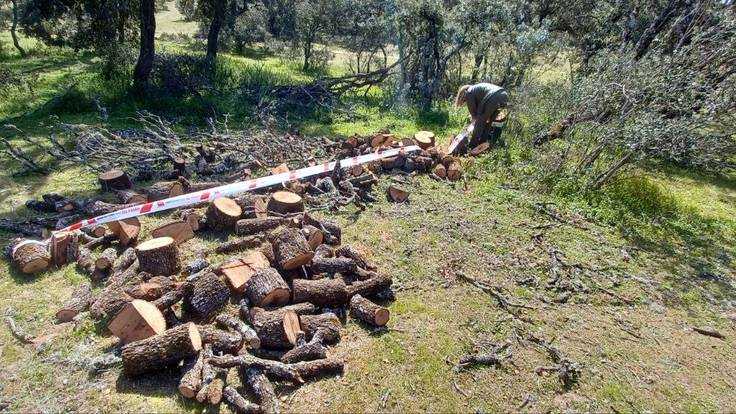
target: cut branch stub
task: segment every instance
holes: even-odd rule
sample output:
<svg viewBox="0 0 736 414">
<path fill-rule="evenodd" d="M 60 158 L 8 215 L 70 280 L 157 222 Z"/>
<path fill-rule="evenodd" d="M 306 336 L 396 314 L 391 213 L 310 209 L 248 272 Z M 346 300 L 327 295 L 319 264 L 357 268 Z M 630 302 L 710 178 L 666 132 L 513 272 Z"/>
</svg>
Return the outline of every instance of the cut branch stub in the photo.
<svg viewBox="0 0 736 414">
<path fill-rule="evenodd" d="M 133 186 L 132 182 L 127 174 L 123 171 L 119 169 L 112 169 L 99 174 L 98 179 L 103 191 L 118 190 L 124 190 L 131 189 Z"/>
<path fill-rule="evenodd" d="M 273 193 L 267 204 L 267 211 L 280 214 L 296 213 L 304 211 L 304 206 L 302 197 L 295 193 L 288 191 L 278 191 Z"/>
<path fill-rule="evenodd" d="M 51 256 L 49 252 L 47 244 L 34 240 L 24 240 L 12 247 L 12 262 L 19 271 L 26 274 L 31 274 L 40 272 L 45 270 L 51 265 Z"/>
<path fill-rule="evenodd" d="M 233 200 L 222 196 L 221 198 L 215 199 L 209 206 L 206 213 L 208 227 L 215 230 L 224 230 L 233 231 L 235 228 L 235 224 L 242 214 L 242 208 Z"/>
<path fill-rule="evenodd" d="M 261 307 L 272 305 L 282 305 L 288 303 L 291 293 L 289 287 L 276 269 L 270 268 L 260 269 L 255 272 L 246 283 L 245 292 L 251 304 Z"/>
<path fill-rule="evenodd" d="M 177 247 L 172 237 L 161 237 L 149 240 L 140 244 L 136 248 L 136 254 L 138 258 L 140 270 L 155 275 L 160 275 L 169 276 L 177 273 L 180 267 Z"/>
</svg>

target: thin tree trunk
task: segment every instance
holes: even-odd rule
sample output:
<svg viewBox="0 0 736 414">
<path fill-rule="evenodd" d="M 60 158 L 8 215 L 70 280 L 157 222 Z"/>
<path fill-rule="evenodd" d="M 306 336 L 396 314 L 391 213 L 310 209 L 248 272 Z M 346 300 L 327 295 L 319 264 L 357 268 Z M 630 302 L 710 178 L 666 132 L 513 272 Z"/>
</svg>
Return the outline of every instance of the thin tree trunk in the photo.
<svg viewBox="0 0 736 414">
<path fill-rule="evenodd" d="M 19 52 L 21 57 L 26 57 L 26 51 L 22 47 L 19 42 L 16 31 L 19 18 L 18 13 L 18 9 L 17 0 L 12 0 L 12 21 L 11 30 L 10 30 L 13 43 L 15 47 Z"/>
<path fill-rule="evenodd" d="M 156 28 L 155 13 L 155 0 L 140 0 L 140 47 L 139 56 L 134 71 L 134 89 L 139 92 L 143 92 L 148 88 L 150 75 L 153 68 L 153 63 L 155 55 L 155 32 Z"/>
<path fill-rule="evenodd" d="M 638 60 L 644 56 L 648 51 L 651 44 L 659 33 L 663 30 L 666 24 L 672 19 L 676 12 L 681 7 L 682 0 L 670 0 L 669 2 L 656 18 L 647 28 L 643 33 L 637 42 L 635 59 Z"/>
<path fill-rule="evenodd" d="M 590 187 L 594 190 L 598 190 L 620 171 L 620 169 L 626 165 L 630 162 L 632 157 L 637 153 L 637 148 L 633 149 L 596 178 Z"/>
<path fill-rule="evenodd" d="M 207 39 L 207 52 L 206 57 L 207 65 L 211 71 L 214 67 L 215 60 L 218 50 L 218 44 L 219 36 L 225 17 L 226 0 L 213 0 L 212 4 L 213 8 L 213 16 Z"/>
</svg>

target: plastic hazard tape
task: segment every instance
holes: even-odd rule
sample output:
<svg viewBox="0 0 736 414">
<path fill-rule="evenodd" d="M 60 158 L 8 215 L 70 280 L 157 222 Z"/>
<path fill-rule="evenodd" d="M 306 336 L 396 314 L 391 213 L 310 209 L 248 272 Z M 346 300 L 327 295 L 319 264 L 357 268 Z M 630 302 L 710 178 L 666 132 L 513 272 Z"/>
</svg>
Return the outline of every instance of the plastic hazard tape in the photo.
<svg viewBox="0 0 736 414">
<path fill-rule="evenodd" d="M 58 231 L 63 232 L 74 231 L 92 225 L 97 225 L 182 207 L 210 201 L 220 197 L 230 196 L 308 177 L 332 171 L 339 162 L 333 161 L 292 171 L 225 185 L 156 201 L 133 206 L 92 218 L 81 221 Z M 419 146 L 413 145 L 339 160 L 340 167 L 350 167 L 363 164 L 398 155 L 418 151 Z"/>
</svg>

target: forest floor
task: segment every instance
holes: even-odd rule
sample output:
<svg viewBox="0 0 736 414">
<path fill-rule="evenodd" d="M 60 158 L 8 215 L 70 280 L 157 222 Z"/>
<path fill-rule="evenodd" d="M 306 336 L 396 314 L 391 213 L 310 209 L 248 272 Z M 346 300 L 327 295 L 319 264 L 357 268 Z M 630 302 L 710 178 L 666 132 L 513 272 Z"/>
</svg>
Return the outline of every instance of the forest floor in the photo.
<svg viewBox="0 0 736 414">
<path fill-rule="evenodd" d="M 620 203 L 633 212 L 656 196 L 667 199 L 667 211 L 639 217 L 648 224 L 644 229 L 598 219 L 575 201 L 539 194 L 515 183 L 498 166 L 499 150 L 469 162 L 464 180 L 452 186 L 419 176 L 407 180 L 411 201 L 400 205 L 381 200 L 361 212 L 349 207 L 335 216 L 344 227 L 344 241 L 368 251 L 380 270 L 393 276 L 397 299 L 389 305 L 392 316 L 388 331 L 375 334 L 348 320 L 343 339 L 330 353 L 347 359 L 345 375 L 279 391 L 286 411 L 394 412 L 575 411 L 609 412 L 668 411 L 687 412 L 736 411 L 736 351 L 736 180 L 704 177 L 670 169 L 641 172 L 637 197 Z M 0 311 L 10 312 L 21 327 L 39 339 L 39 346 L 21 344 L 3 324 L 0 338 L 0 412 L 62 411 L 151 412 L 200 411 L 206 408 L 182 398 L 176 390 L 176 375 L 168 372 L 130 382 L 117 368 L 100 374 L 88 374 L 88 360 L 111 349 L 116 344 L 86 317 L 76 324 L 54 325 L 54 311 L 85 278 L 71 266 L 30 278 L 14 273 L 4 261 L 0 266 Z M 36 90 L 0 102 L 0 118 L 39 136 L 47 132 L 48 103 L 73 80 L 93 88 L 96 83 L 87 72 L 94 58 L 58 52 L 4 63 L 15 69 L 40 73 Z M 50 191 L 76 197 L 95 194 L 95 177 L 81 166 L 57 171 L 45 176 L 13 176 L 14 164 L 0 170 L 0 217 L 16 217 L 30 214 L 23 206 L 24 200 Z M 443 136 L 458 126 L 456 118 L 437 116 L 391 117 L 367 107 L 358 119 L 302 125 L 305 132 L 336 136 L 372 132 L 385 127 L 405 136 L 418 129 L 433 128 Z M 497 367 L 475 367 L 459 371 L 454 366 L 475 345 L 509 341 L 512 356 Z M 578 381 L 567 389 L 554 374 L 538 375 L 535 368 L 553 365 L 550 355 L 531 339 L 547 340 L 582 369 Z M 62 121 L 98 123 L 114 128 L 130 127 L 135 105 L 122 103 L 111 109 L 110 120 L 100 122 L 95 112 L 60 113 Z M 260 62 L 275 71 L 289 71 L 291 67 L 276 58 L 234 58 L 234 62 Z M 506 307 L 468 281 L 468 277 L 496 287 L 511 305 Z M 165 214 L 143 219 L 144 235 L 169 216 Z M 726 337 L 722 340 L 694 332 L 693 327 L 715 329 Z M 391 178 L 384 177 L 375 193 L 382 195 Z M 216 238 L 188 243 L 217 244 Z M 688 222 L 707 223 L 693 231 Z M 0 233 L 3 246 L 11 235 Z"/>
</svg>

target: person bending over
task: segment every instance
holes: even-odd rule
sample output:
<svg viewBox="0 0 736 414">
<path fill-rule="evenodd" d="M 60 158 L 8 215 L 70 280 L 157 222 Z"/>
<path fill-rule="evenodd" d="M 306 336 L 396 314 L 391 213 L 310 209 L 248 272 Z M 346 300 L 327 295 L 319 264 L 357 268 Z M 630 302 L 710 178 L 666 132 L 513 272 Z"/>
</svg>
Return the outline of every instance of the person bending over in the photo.
<svg viewBox="0 0 736 414">
<path fill-rule="evenodd" d="M 490 138 L 491 123 L 495 118 L 499 109 L 506 107 L 508 100 L 508 94 L 504 88 L 490 83 L 479 83 L 472 85 L 464 85 L 459 88 L 455 103 L 458 108 L 461 104 L 466 103 L 471 117 L 471 124 L 473 128 L 469 141 L 469 148 L 472 148 L 480 144 L 482 140 Z"/>
</svg>

